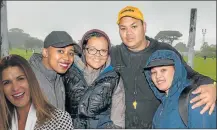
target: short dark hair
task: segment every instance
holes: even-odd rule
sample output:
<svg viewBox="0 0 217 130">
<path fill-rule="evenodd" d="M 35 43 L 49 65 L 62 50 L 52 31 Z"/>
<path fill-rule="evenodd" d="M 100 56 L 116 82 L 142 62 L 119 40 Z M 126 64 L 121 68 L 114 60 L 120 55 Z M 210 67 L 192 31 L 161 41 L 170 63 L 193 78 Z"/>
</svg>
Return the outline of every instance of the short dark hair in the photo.
<svg viewBox="0 0 217 130">
<path fill-rule="evenodd" d="M 84 41 L 82 45 L 82 47 L 84 50 L 88 42 L 88 40 L 92 38 L 93 37 L 105 37 L 103 38 L 108 39 L 101 33 L 97 32 L 93 32 L 91 33 L 86 36 L 85 35 Z"/>
<path fill-rule="evenodd" d="M 143 26 L 144 22 L 141 20 L 140 20 Z"/>
</svg>

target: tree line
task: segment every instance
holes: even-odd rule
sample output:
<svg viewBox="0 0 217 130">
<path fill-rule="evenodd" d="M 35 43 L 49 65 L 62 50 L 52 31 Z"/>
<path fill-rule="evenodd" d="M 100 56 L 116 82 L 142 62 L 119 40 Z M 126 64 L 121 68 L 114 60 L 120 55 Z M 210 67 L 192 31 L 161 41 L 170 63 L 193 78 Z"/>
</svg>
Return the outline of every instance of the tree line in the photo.
<svg viewBox="0 0 217 130">
<path fill-rule="evenodd" d="M 180 37 L 182 37 L 182 33 L 178 32 L 180 31 L 166 30 L 168 31 L 160 31 L 155 37 L 155 39 L 161 42 L 164 42 L 169 44 L 172 45 L 175 40 L 179 40 Z M 196 56 L 205 57 L 203 56 L 210 57 L 216 57 L 216 44 L 214 43 L 210 45 L 209 46 L 208 42 L 204 42 L 199 51 L 196 51 L 195 54 Z M 188 52 L 188 48 L 187 45 L 182 42 L 177 43 L 174 47 L 174 48 L 180 52 Z"/>
<path fill-rule="evenodd" d="M 37 38 L 38 37 L 34 37 L 30 36 L 30 34 L 24 32 L 24 30 L 17 28 L 11 28 L 13 29 L 9 29 L 8 33 L 9 43 L 9 47 L 10 49 L 14 48 L 27 49 L 39 49 L 43 47 L 43 42 L 42 40 Z"/>
<path fill-rule="evenodd" d="M 9 41 L 9 46 L 10 50 L 12 48 L 31 49 L 39 49 L 43 47 L 43 42 L 42 40 L 35 37 L 30 36 L 29 34 L 24 32 L 24 30 L 17 28 L 12 28 L 8 31 Z M 182 33 L 178 32 L 180 31 L 167 30 L 165 31 L 161 31 L 153 38 L 161 42 L 163 42 L 173 45 L 173 44 L 175 40 L 179 40 L 180 37 L 182 37 Z M 208 45 L 208 43 L 206 42 L 201 46 L 200 51 L 196 51 L 196 56 L 199 56 L 204 57 L 202 56 L 211 57 L 216 57 L 216 45 L 214 44 Z M 188 52 L 188 48 L 187 45 L 182 42 L 178 42 L 174 47 L 176 49 L 180 52 Z"/>
</svg>

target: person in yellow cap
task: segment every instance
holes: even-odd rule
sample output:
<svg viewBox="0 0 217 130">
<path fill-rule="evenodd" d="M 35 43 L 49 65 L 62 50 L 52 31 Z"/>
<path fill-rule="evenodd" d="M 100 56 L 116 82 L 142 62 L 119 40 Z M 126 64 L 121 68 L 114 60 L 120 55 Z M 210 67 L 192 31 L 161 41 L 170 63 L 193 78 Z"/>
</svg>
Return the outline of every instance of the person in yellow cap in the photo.
<svg viewBox="0 0 217 130">
<path fill-rule="evenodd" d="M 152 128 L 152 121 L 154 114 L 160 103 L 158 99 L 155 97 L 146 80 L 143 69 L 148 59 L 152 53 L 158 50 L 163 50 L 165 49 L 174 51 L 178 55 L 182 61 L 187 71 L 187 78 L 194 81 L 199 87 L 192 93 L 199 95 L 191 100 L 191 103 L 195 103 L 192 109 L 204 105 L 203 109 L 201 110 L 201 114 L 207 111 L 212 114 L 215 106 L 216 96 L 216 88 L 214 84 L 212 79 L 206 76 L 202 75 L 195 71 L 189 66 L 187 64 L 176 49 L 174 49 L 170 44 L 162 43 L 145 35 L 146 31 L 146 23 L 142 12 L 138 8 L 131 6 L 127 6 L 119 11 L 117 22 L 120 36 L 122 40 L 122 44 L 118 45 L 112 47 L 111 52 L 112 65 L 120 74 L 123 80 L 124 85 L 125 89 L 125 102 L 126 106 L 125 121 L 125 128 Z"/>
</svg>

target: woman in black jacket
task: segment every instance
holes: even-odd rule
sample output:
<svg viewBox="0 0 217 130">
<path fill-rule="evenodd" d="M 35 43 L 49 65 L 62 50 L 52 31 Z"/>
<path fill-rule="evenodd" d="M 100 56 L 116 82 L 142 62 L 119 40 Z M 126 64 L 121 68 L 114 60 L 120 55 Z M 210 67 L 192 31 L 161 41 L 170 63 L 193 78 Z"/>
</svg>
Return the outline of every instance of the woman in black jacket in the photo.
<svg viewBox="0 0 217 130">
<path fill-rule="evenodd" d="M 81 46 L 83 53 L 82 58 L 75 56 L 75 61 L 73 65 L 64 76 L 64 80 L 66 95 L 66 109 L 70 114 L 73 120 L 74 126 L 79 129 L 84 128 L 92 129 L 97 128 L 124 128 L 125 124 L 125 94 L 123 85 L 122 80 L 119 75 L 110 64 L 110 50 L 111 46 L 109 38 L 106 33 L 102 31 L 97 29 L 93 29 L 85 33 L 81 41 Z"/>
</svg>

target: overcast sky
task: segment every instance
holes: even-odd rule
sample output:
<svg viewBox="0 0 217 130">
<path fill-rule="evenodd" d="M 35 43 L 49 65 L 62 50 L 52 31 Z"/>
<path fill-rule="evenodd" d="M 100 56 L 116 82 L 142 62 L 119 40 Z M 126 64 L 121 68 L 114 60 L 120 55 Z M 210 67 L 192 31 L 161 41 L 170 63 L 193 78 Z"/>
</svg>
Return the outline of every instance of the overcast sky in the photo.
<svg viewBox="0 0 217 130">
<path fill-rule="evenodd" d="M 216 1 L 191 1 L 193 2 L 185 1 L 115 1 L 103 1 L 101 2 L 95 1 L 36 1 L 7 1 L 8 21 L 8 29 L 15 28 L 19 28 L 24 30 L 24 32 L 29 33 L 31 36 L 41 38 L 43 41 L 47 34 L 54 30 L 65 30 L 71 35 L 74 40 L 79 40 L 85 32 L 90 29 L 97 28 L 102 30 L 106 32 L 110 37 L 112 44 L 120 44 L 121 42 L 118 31 L 118 27 L 116 23 L 117 19 L 117 15 L 120 10 L 124 7 L 128 5 L 136 6 L 143 12 L 145 20 L 147 24 L 147 31 L 146 35 L 154 38 L 159 31 L 166 30 L 175 30 L 179 31 L 184 35 L 176 43 L 181 41 L 187 44 L 188 40 L 190 19 L 190 12 L 191 8 L 197 8 L 196 38 L 196 42 L 195 49 L 199 50 L 202 43 L 202 28 L 207 28 L 206 41 L 210 44 L 216 44 Z"/>
</svg>

